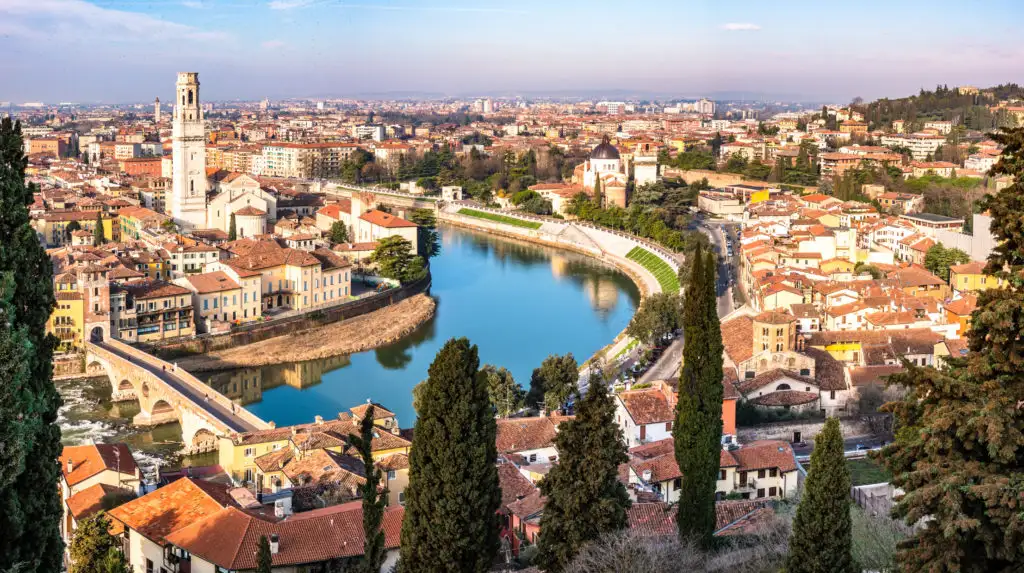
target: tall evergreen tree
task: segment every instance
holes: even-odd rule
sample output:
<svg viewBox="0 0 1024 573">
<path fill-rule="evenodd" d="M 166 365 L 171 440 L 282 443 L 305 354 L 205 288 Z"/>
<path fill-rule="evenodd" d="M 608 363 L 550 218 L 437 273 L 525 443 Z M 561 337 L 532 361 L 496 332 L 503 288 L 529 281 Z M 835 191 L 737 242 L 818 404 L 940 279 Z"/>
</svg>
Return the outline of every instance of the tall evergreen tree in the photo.
<svg viewBox="0 0 1024 573">
<path fill-rule="evenodd" d="M 52 355 L 58 339 L 46 332 L 45 326 L 55 304 L 51 263 L 29 222 L 28 207 L 33 201 L 33 188 L 25 183 L 26 160 L 20 126 L 7 117 L 0 121 L 0 273 L 16 277 L 10 302 L 9 327 L 21 331 L 24 343 L 29 346 L 27 374 L 22 390 L 16 398 L 18 417 L 24 421 L 23 459 L 17 449 L 0 448 L 0 466 L 6 469 L 12 462 L 16 477 L 8 484 L 0 483 L 0 555 L 0 572 L 18 568 L 24 572 L 44 572 L 59 571 L 62 561 L 62 544 L 58 528 L 62 513 L 59 495 L 54 484 L 58 483 L 60 472 L 57 460 L 61 451 L 60 429 L 56 422 L 61 399 L 52 382 Z"/>
<path fill-rule="evenodd" d="M 684 300 L 684 339 L 683 366 L 680 378 L 673 433 L 676 459 L 683 477 L 677 514 L 679 536 L 685 540 L 692 539 L 703 544 L 710 544 L 715 526 L 715 494 L 720 462 L 722 423 L 723 375 L 722 357 L 723 349 L 715 288 L 715 258 L 713 253 L 705 253 L 699 247 L 694 254 L 694 266 Z"/>
<path fill-rule="evenodd" d="M 94 226 L 93 237 L 93 246 L 97 247 L 105 243 L 106 239 L 103 224 L 102 214 L 98 211 Z"/>
<path fill-rule="evenodd" d="M 385 558 L 385 537 L 382 527 L 385 507 L 387 502 L 387 493 L 378 490 L 382 478 L 380 468 L 374 463 L 372 443 L 374 430 L 374 407 L 370 405 L 360 423 L 360 432 L 358 436 L 350 433 L 349 440 L 355 447 L 364 465 L 365 483 L 360 487 L 362 500 L 364 539 L 364 554 L 356 570 L 365 573 L 379 573 Z"/>
<path fill-rule="evenodd" d="M 604 200 L 601 185 L 601 180 L 599 176 L 595 175 L 595 180 L 593 190 L 593 204 L 598 208 L 602 208 Z"/>
<path fill-rule="evenodd" d="M 497 512 L 501 498 L 496 465 L 496 425 L 484 378 L 478 375 L 479 360 L 477 347 L 464 338 L 448 340 L 428 369 L 428 377 L 418 395 L 414 442 L 410 452 L 410 479 L 406 492 L 405 514 L 401 537 L 401 561 L 403 570 L 421 572 L 483 572 L 489 570 L 499 546 L 499 525 Z"/>
<path fill-rule="evenodd" d="M 229 241 L 233 241 L 237 240 L 237 234 L 236 217 L 235 213 L 231 213 L 229 222 L 228 239 Z"/>
<path fill-rule="evenodd" d="M 969 573 L 1017 571 L 1024 560 L 1024 521 L 1020 516 L 1020 494 L 1024 480 L 1024 464 L 1020 454 L 1024 431 L 1024 358 L 1020 333 L 1024 325 L 1024 129 L 1018 128 L 991 135 L 1005 147 L 992 173 L 1011 175 L 1014 183 L 983 199 L 981 209 L 990 212 L 996 247 L 989 257 L 986 273 L 1005 280 L 1007 287 L 981 292 L 968 335 L 969 354 L 948 361 L 949 367 L 943 371 L 907 364 L 906 370 L 888 380 L 910 389 L 903 399 L 884 407 L 895 414 L 899 429 L 894 443 L 884 449 L 880 457 L 894 477 L 892 483 L 906 492 L 894 508 L 894 514 L 909 524 L 918 525 L 912 536 L 900 545 L 896 560 L 901 570 Z"/>
<path fill-rule="evenodd" d="M 272 573 L 272 554 L 268 538 L 264 535 L 261 535 L 258 546 L 257 557 L 257 564 L 256 573 Z"/>
<path fill-rule="evenodd" d="M 575 419 L 562 423 L 554 440 L 560 459 L 540 483 L 540 490 L 547 498 L 540 524 L 538 564 L 545 572 L 558 573 L 568 565 L 583 546 L 604 534 L 625 528 L 630 500 L 624 486 L 618 479 L 618 467 L 628 461 L 625 443 L 620 429 L 615 420 L 615 405 L 604 383 L 592 383 L 578 406 Z"/>
<path fill-rule="evenodd" d="M 803 494 L 798 507 L 790 539 L 786 573 L 854 573 L 858 571 L 851 554 L 850 475 L 845 461 L 843 439 L 838 418 L 829 418 L 823 429 L 815 438 L 815 446 L 811 456 L 811 467 L 806 480 Z"/>
</svg>

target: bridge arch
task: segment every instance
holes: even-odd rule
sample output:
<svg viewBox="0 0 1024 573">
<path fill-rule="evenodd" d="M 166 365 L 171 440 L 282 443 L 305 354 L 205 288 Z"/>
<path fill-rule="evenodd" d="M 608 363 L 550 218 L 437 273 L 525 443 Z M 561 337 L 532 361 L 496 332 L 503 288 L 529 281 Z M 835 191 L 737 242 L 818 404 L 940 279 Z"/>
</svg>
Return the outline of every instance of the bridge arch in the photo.
<svg viewBox="0 0 1024 573">
<path fill-rule="evenodd" d="M 108 336 L 106 327 L 102 325 L 96 325 L 91 328 L 89 334 L 90 341 L 94 343 L 102 342 L 107 339 Z"/>
<path fill-rule="evenodd" d="M 135 385 L 129 380 L 125 379 L 120 381 L 118 385 L 117 390 L 122 391 L 133 390 Z"/>
<path fill-rule="evenodd" d="M 194 434 L 191 439 L 187 444 L 191 445 L 194 449 L 205 449 L 216 445 L 217 438 L 213 432 L 206 428 L 199 428 Z"/>
<path fill-rule="evenodd" d="M 150 392 L 148 383 L 144 382 L 143 382 L 141 390 L 142 397 L 147 398 L 148 398 Z"/>
<path fill-rule="evenodd" d="M 155 415 L 171 413 L 175 412 L 174 408 L 167 401 L 162 399 L 158 399 L 153 405 L 151 409 L 151 415 L 155 416 Z"/>
</svg>

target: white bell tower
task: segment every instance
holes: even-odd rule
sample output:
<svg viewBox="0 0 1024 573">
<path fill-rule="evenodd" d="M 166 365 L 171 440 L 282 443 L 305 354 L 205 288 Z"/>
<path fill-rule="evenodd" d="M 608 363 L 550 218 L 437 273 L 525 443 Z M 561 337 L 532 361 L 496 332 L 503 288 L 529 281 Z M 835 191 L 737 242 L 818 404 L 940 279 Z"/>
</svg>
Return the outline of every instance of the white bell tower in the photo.
<svg viewBox="0 0 1024 573">
<path fill-rule="evenodd" d="M 205 133 L 203 115 L 199 100 L 199 87 L 198 72 L 179 72 L 177 78 L 172 134 L 173 191 L 170 200 L 170 215 L 183 231 L 204 227 L 206 222 L 206 190 L 207 186 L 205 152 Z"/>
</svg>

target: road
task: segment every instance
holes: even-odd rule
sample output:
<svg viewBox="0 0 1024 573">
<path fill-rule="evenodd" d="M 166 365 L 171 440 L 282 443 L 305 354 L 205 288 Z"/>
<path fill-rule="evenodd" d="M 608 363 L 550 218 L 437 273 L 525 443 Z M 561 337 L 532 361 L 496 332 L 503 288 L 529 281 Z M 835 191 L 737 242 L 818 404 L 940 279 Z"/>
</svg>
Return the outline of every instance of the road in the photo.
<svg viewBox="0 0 1024 573">
<path fill-rule="evenodd" d="M 882 437 L 872 436 L 856 436 L 844 439 L 844 452 L 856 452 L 858 445 L 867 447 L 869 449 L 876 449 L 892 441 L 891 439 L 886 440 Z M 802 445 L 793 444 L 793 451 L 796 456 L 809 456 L 813 450 L 813 439 Z"/>
<path fill-rule="evenodd" d="M 198 391 L 171 371 L 160 370 L 148 363 L 133 359 L 132 355 L 117 348 L 101 342 L 91 342 L 96 346 L 148 371 L 156 376 L 169 386 L 194 403 L 195 407 L 206 412 L 208 416 L 219 421 L 232 430 L 238 432 L 245 432 L 259 430 L 254 425 L 233 413 L 229 408 L 215 401 L 207 401 L 205 395 L 201 395 Z M 210 392 L 217 392 L 211 388 Z"/>
<path fill-rule="evenodd" d="M 728 261 L 724 235 L 720 226 L 711 226 L 701 219 L 697 219 L 696 226 L 699 230 L 707 235 L 718 254 L 722 255 L 718 269 L 716 291 L 719 317 L 727 316 L 735 310 L 732 289 L 735 279 L 733 271 L 736 267 Z M 681 367 L 683 348 L 683 340 L 681 335 L 668 346 L 661 357 L 638 379 L 640 383 L 658 380 L 672 379 L 677 378 Z"/>
</svg>

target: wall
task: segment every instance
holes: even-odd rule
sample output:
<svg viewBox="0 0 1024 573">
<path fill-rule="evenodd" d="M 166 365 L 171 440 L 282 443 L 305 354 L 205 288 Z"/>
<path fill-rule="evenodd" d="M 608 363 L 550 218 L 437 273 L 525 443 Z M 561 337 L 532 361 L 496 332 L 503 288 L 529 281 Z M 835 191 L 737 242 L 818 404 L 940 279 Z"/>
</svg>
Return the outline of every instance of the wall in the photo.
<svg viewBox="0 0 1024 573">
<path fill-rule="evenodd" d="M 429 292 L 430 280 L 429 276 L 424 280 L 332 308 L 307 314 L 266 323 L 253 323 L 239 327 L 229 334 L 201 337 L 187 340 L 157 341 L 145 350 L 166 359 L 227 349 L 309 329 L 368 313 L 401 301 L 421 292 Z"/>
<path fill-rule="evenodd" d="M 792 441 L 795 430 L 801 432 L 801 440 L 810 441 L 824 428 L 824 420 L 819 421 L 795 422 L 784 422 L 737 428 L 737 439 L 742 444 L 758 440 L 775 439 L 787 441 Z M 859 419 L 840 419 L 843 436 L 847 438 L 858 436 L 869 435 L 873 433 L 866 421 Z"/>
</svg>

